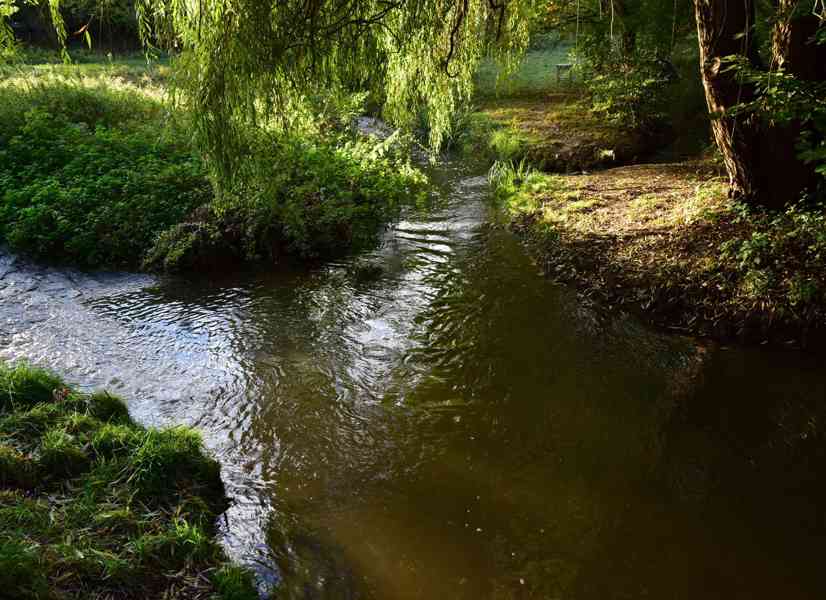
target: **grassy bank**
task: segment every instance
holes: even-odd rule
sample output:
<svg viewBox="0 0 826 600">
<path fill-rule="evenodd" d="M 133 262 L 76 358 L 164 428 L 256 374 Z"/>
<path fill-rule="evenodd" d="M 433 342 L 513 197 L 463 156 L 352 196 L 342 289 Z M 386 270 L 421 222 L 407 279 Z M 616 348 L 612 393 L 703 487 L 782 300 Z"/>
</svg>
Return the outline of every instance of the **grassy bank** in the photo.
<svg viewBox="0 0 826 600">
<path fill-rule="evenodd" d="M 543 171 L 563 173 L 595 169 L 633 162 L 639 157 L 651 152 L 652 139 L 637 129 L 623 126 L 603 119 L 591 110 L 590 104 L 577 90 L 559 90 L 537 95 L 479 99 L 476 111 L 464 117 L 466 121 L 455 141 L 463 155 L 486 156 L 489 161 L 521 161 Z"/>
<path fill-rule="evenodd" d="M 0 367 L 0 589 L 6 598 L 194 598 L 257 599 L 250 575 L 229 563 L 214 539 L 216 517 L 227 507 L 217 463 L 205 455 L 197 433 L 183 428 L 163 430 L 145 429 L 132 422 L 122 401 L 104 392 L 84 395 L 45 371 L 24 366 Z"/>
<path fill-rule="evenodd" d="M 536 168 L 550 172 L 567 172 L 587 170 L 632 162 L 642 155 L 650 152 L 658 134 L 645 132 L 640 128 L 612 119 L 595 110 L 577 71 L 564 73 L 558 81 L 556 64 L 571 64 L 570 44 L 556 40 L 540 38 L 537 46 L 529 49 L 521 63 L 510 74 L 491 60 L 483 63 L 476 77 L 476 93 L 473 109 L 461 116 L 453 143 L 463 154 L 486 157 L 490 161 L 523 161 Z"/>
<path fill-rule="evenodd" d="M 186 109 L 168 102 L 166 86 L 170 68 L 164 64 L 149 66 L 133 57 L 115 61 L 110 58 L 86 56 L 75 65 L 52 64 L 38 55 L 25 63 L 5 68 L 0 86 L 0 240 L 15 250 L 42 260 L 91 267 L 174 269 L 196 268 L 222 261 L 275 261 L 286 255 L 308 258 L 343 252 L 371 243 L 383 225 L 397 216 L 400 205 L 416 197 L 424 179 L 392 145 L 361 136 L 352 129 L 350 119 L 357 109 L 350 99 L 323 102 L 311 113 L 297 116 L 290 134 L 258 129 L 247 134 L 244 171 L 218 194 L 208 160 L 198 150 Z"/>
<path fill-rule="evenodd" d="M 634 74 L 593 71 L 585 57 L 577 59 L 571 43 L 547 35 L 537 37 L 521 62 L 511 71 L 491 61 L 485 61 L 477 73 L 474 107 L 459 118 L 453 143 L 462 153 L 502 161 L 521 162 L 547 172 L 565 173 L 585 171 L 636 163 L 658 155 L 668 155 L 671 160 L 699 155 L 709 143 L 705 101 L 697 72 L 696 45 L 678 45 L 670 62 L 661 63 L 656 69 L 646 62 L 647 71 Z M 560 64 L 574 67 L 557 78 L 557 68 Z"/>
<path fill-rule="evenodd" d="M 491 171 L 509 226 L 526 240 L 549 276 L 575 284 L 585 296 L 637 311 L 668 328 L 726 339 L 806 343 L 814 334 L 823 334 L 826 318 L 826 220 L 821 207 L 800 205 L 777 215 L 749 209 L 727 199 L 726 184 L 715 166 L 704 161 L 622 167 L 588 175 L 552 175 L 500 166 Z"/>
</svg>

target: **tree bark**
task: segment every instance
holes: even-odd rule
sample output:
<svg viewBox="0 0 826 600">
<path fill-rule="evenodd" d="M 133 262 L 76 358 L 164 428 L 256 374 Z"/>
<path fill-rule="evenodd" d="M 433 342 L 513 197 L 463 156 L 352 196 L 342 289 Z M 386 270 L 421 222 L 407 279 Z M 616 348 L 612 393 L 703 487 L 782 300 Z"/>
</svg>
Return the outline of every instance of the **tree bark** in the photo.
<svg viewBox="0 0 826 600">
<path fill-rule="evenodd" d="M 754 20 L 754 0 L 694 0 L 699 37 L 701 73 L 715 141 L 722 155 L 729 177 L 731 195 L 753 204 L 759 204 L 772 208 L 781 208 L 799 199 L 804 190 L 814 185 L 816 178 L 814 170 L 797 157 L 796 147 L 801 131 L 801 123 L 778 124 L 757 115 L 727 115 L 726 111 L 754 99 L 755 89 L 739 81 L 736 73 L 724 69 L 722 58 L 735 55 L 745 58 L 753 68 L 760 68 L 761 64 L 752 35 Z M 799 0 L 776 0 L 775 5 L 779 17 L 773 31 L 771 69 L 781 68 L 803 80 L 826 80 L 826 48 L 809 43 L 819 24 L 817 18 L 807 14 L 794 14 Z"/>
<path fill-rule="evenodd" d="M 804 81 L 821 81 L 826 79 L 826 46 L 812 43 L 812 39 L 820 27 L 820 18 L 808 11 L 800 12 L 800 0 L 777 0 L 778 19 L 772 32 L 772 69 L 781 68 Z"/>
<path fill-rule="evenodd" d="M 753 115 L 742 115 L 732 116 L 725 113 L 739 104 L 754 99 L 754 89 L 739 82 L 735 73 L 725 70 L 722 58 L 737 55 L 745 57 L 752 62 L 756 57 L 751 31 L 754 20 L 754 0 L 694 0 L 698 31 L 700 54 L 700 69 L 715 142 L 722 155 L 729 178 L 731 195 L 748 200 L 756 198 L 759 193 L 759 184 L 757 179 L 759 154 L 756 150 L 759 139 L 759 124 Z"/>
</svg>

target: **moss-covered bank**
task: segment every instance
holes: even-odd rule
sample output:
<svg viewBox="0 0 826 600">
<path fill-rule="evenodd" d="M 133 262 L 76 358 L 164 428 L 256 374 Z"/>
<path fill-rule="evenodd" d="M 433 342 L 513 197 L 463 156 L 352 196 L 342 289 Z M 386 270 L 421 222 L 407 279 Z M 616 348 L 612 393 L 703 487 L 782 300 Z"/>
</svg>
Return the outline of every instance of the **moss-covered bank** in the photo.
<svg viewBox="0 0 826 600">
<path fill-rule="evenodd" d="M 728 199 L 726 183 L 715 165 L 700 161 L 620 167 L 588 175 L 550 175 L 505 167 L 491 171 L 509 227 L 524 238 L 548 274 L 558 280 L 575 284 L 584 296 L 641 313 L 667 328 L 725 339 L 738 339 L 743 341 L 805 344 L 821 338 L 826 326 L 826 217 L 822 207 L 801 205 L 776 214 L 751 210 Z"/>
<path fill-rule="evenodd" d="M 251 575 L 239 567 L 231 565 L 216 542 L 214 522 L 227 505 L 217 463 L 205 454 L 198 433 L 182 428 L 162 430 L 144 429 L 131 420 L 122 401 L 104 392 L 85 394 L 67 387 L 62 380 L 43 370 L 21 365 L 13 367 L 0 366 L 0 596 L 6 598 L 70 599 L 104 598 L 257 599 Z"/>
</svg>

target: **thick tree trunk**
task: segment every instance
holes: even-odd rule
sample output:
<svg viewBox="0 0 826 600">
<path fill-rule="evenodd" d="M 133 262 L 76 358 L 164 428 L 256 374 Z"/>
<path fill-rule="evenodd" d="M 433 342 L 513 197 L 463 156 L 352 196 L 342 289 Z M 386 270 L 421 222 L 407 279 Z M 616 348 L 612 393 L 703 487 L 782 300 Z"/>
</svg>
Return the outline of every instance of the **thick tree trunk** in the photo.
<svg viewBox="0 0 826 600">
<path fill-rule="evenodd" d="M 826 47 L 810 43 L 819 26 L 819 19 L 808 11 L 800 12 L 799 0 L 778 0 L 777 5 L 778 17 L 772 33 L 772 51 L 771 70 L 781 69 L 803 81 L 816 81 L 826 79 Z M 768 167 L 763 170 L 763 195 L 774 200 L 773 205 L 778 207 L 798 199 L 806 188 L 812 188 L 818 179 L 812 167 L 804 163 L 797 157 L 796 146 L 802 130 L 801 123 L 794 121 L 790 123 L 778 124 L 766 129 L 762 142 L 762 163 Z"/>
<path fill-rule="evenodd" d="M 773 30 L 772 43 L 772 67 L 776 69 L 781 68 L 804 81 L 821 81 L 826 79 L 826 46 L 812 43 L 812 39 L 820 27 L 820 19 L 808 11 L 800 12 L 799 0 L 778 0 L 778 19 Z"/>
<path fill-rule="evenodd" d="M 759 168 L 757 146 L 759 138 L 759 124 L 753 116 L 724 116 L 725 111 L 753 98 L 753 90 L 748 86 L 742 85 L 735 74 L 726 70 L 722 60 L 726 56 L 739 55 L 749 58 L 754 57 L 754 46 L 751 37 L 751 28 L 754 22 L 754 0 L 694 0 L 700 48 L 700 66 L 707 104 L 712 120 L 712 131 L 715 142 L 723 157 L 729 177 L 731 194 L 746 199 L 753 199 L 759 194 L 758 172 Z"/>
<path fill-rule="evenodd" d="M 777 125 L 755 115 L 729 116 L 724 112 L 754 98 L 754 89 L 739 81 L 736 73 L 726 71 L 721 59 L 727 56 L 738 55 L 747 59 L 752 66 L 758 68 L 760 64 L 752 37 L 752 27 L 754 23 L 754 0 L 694 0 L 699 37 L 701 73 L 715 141 L 723 157 L 729 177 L 731 194 L 748 202 L 779 209 L 798 199 L 803 191 L 814 183 L 814 171 L 797 158 L 795 146 L 800 133 L 800 124 Z M 826 75 L 826 57 L 822 56 L 823 48 L 808 43 L 818 24 L 805 16 L 791 16 L 797 0 L 778 0 L 777 6 L 780 17 L 773 33 L 772 69 L 782 67 L 788 72 L 806 80 L 823 79 Z"/>
</svg>

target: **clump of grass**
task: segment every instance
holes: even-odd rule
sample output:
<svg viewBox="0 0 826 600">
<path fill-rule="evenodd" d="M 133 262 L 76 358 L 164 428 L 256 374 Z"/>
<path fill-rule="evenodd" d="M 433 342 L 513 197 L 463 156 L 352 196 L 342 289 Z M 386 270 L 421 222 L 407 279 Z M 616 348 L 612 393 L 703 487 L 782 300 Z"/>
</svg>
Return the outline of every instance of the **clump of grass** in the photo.
<svg viewBox="0 0 826 600">
<path fill-rule="evenodd" d="M 82 598 L 97 597 L 144 598 L 151 597 L 257 599 L 253 579 L 244 569 L 230 565 L 214 538 L 214 521 L 226 505 L 217 463 L 205 455 L 198 434 L 182 428 L 161 431 L 144 429 L 130 420 L 124 404 L 106 393 L 84 394 L 69 389 L 59 378 L 42 370 L 21 365 L 0 368 L 4 402 L 0 406 L 0 590 L 14 598 Z"/>
<path fill-rule="evenodd" d="M 254 585 L 252 574 L 246 570 L 233 565 L 227 565 L 212 574 L 212 580 L 223 600 L 249 600 L 248 590 Z"/>
<path fill-rule="evenodd" d="M 0 445 L 0 486 L 5 487 L 12 487 L 26 489 L 30 488 L 34 484 L 36 473 L 35 466 L 32 460 L 13 447 L 4 445 Z"/>
<path fill-rule="evenodd" d="M 13 369 L 6 369 L 0 370 L 0 411 L 7 411 L 20 408 L 29 408 L 37 404 L 50 402 L 55 391 L 61 389 L 61 382 L 59 378 L 45 371 L 36 369 L 24 365 Z"/>
</svg>

